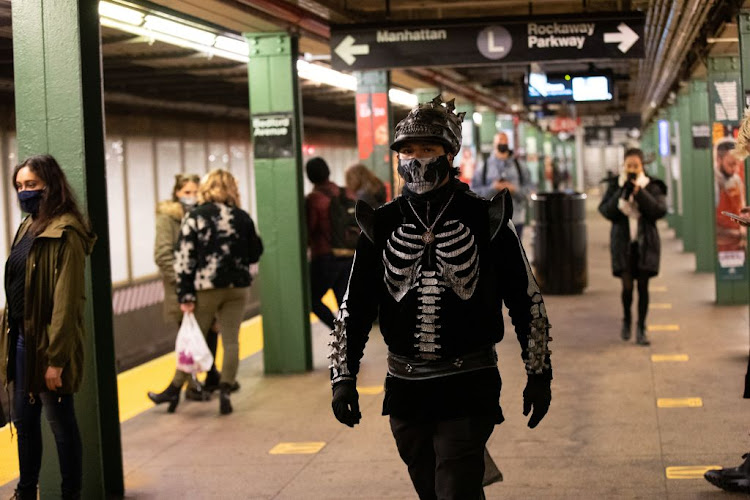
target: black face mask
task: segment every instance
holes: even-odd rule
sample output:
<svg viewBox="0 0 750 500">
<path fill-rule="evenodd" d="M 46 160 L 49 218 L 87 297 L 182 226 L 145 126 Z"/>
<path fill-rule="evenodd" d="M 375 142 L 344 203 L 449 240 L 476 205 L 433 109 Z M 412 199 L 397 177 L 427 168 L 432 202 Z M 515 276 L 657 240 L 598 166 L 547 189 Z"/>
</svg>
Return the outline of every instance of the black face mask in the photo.
<svg viewBox="0 0 750 500">
<path fill-rule="evenodd" d="M 404 180 L 408 189 L 415 194 L 420 195 L 436 189 L 444 180 L 449 174 L 451 166 L 446 154 L 441 156 L 425 158 L 401 159 L 399 161 L 398 172 Z"/>
<path fill-rule="evenodd" d="M 507 144 L 498 144 L 497 147 L 498 152 L 502 153 L 503 154 L 508 152 L 509 150 L 509 148 Z"/>
<path fill-rule="evenodd" d="M 44 190 L 42 189 L 36 190 L 28 190 L 17 192 L 21 210 L 26 213 L 30 214 L 34 216 L 38 213 L 40 204 Z"/>
</svg>

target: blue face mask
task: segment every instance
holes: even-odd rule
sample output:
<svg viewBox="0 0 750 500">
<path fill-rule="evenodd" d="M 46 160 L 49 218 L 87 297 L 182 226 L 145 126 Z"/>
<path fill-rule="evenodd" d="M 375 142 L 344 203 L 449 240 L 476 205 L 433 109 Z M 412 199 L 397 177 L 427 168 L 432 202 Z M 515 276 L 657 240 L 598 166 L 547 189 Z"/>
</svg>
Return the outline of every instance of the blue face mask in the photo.
<svg viewBox="0 0 750 500">
<path fill-rule="evenodd" d="M 42 189 L 36 190 L 28 190 L 17 192 L 21 210 L 32 215 L 36 215 L 38 213 L 44 190 Z"/>
</svg>

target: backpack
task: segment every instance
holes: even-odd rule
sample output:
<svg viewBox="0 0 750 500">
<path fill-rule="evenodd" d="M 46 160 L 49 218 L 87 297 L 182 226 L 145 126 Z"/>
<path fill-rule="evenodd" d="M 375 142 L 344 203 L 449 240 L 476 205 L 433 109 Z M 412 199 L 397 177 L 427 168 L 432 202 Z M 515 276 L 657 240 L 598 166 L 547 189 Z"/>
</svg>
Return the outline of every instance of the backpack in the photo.
<svg viewBox="0 0 750 500">
<path fill-rule="evenodd" d="M 344 188 L 339 187 L 339 195 L 330 197 L 329 215 L 331 230 L 331 244 L 332 250 L 335 256 L 352 256 L 357 246 L 358 239 L 360 234 L 360 229 L 356 220 L 355 211 L 356 201 L 348 197 Z"/>
<path fill-rule="evenodd" d="M 522 187 L 525 183 L 526 185 L 527 180 L 524 175 L 523 171 L 519 163 L 515 157 L 512 157 L 513 162 L 517 170 L 519 178 L 519 182 Z M 485 185 L 487 184 L 487 162 L 489 158 L 489 154 L 484 157 L 484 164 L 482 168 L 482 184 Z"/>
</svg>

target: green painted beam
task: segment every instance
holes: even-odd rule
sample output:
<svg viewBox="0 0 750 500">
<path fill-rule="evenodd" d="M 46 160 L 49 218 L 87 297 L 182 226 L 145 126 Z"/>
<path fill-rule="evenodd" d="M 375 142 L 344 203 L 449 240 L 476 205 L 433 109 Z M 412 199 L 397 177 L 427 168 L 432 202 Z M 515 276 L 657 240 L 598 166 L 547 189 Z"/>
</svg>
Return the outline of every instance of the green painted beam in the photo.
<svg viewBox="0 0 750 500">
<path fill-rule="evenodd" d="M 675 232 L 678 238 L 683 238 L 683 216 L 682 197 L 681 170 L 679 166 L 679 158 L 674 157 L 678 155 L 679 137 L 679 116 L 677 104 L 673 103 L 669 108 L 667 113 L 669 125 L 670 147 L 670 153 L 669 162 L 665 167 L 670 171 L 671 184 L 669 188 L 672 192 L 672 215 Z M 672 168 L 674 164 L 677 168 Z"/>
<path fill-rule="evenodd" d="M 22 159 L 34 154 L 49 153 L 57 158 L 99 238 L 86 268 L 85 343 L 85 374 L 82 389 L 75 397 L 78 422 L 82 432 L 84 469 L 82 498 L 102 498 L 122 495 L 124 491 L 112 320 L 108 217 L 106 190 L 98 4 L 96 0 L 26 0 L 12 3 L 14 70 L 18 155 Z M 40 485 L 41 499 L 58 498 L 60 481 L 54 442 L 50 431 L 45 431 L 45 447 Z"/>
<path fill-rule="evenodd" d="M 677 104 L 677 119 L 679 139 L 679 157 L 681 174 L 680 178 L 682 194 L 682 216 L 684 221 L 682 230 L 683 248 L 685 252 L 695 252 L 697 237 L 695 222 L 694 164 L 692 159 L 696 152 L 693 147 L 690 111 L 690 98 L 689 91 L 680 92 Z"/>
<path fill-rule="evenodd" d="M 707 148 L 696 148 L 692 157 L 693 187 L 694 226 L 697 237 L 695 241 L 696 265 L 696 272 L 714 272 L 715 262 L 715 234 L 714 223 L 715 211 L 713 199 L 714 183 L 710 144 Z M 691 127 L 695 129 L 707 127 L 710 132 L 708 89 L 706 80 L 695 79 L 690 82 L 690 113 Z"/>
<path fill-rule="evenodd" d="M 733 130 L 738 127 L 743 107 L 743 97 L 739 57 L 722 56 L 722 57 L 708 57 L 708 82 L 709 112 L 714 148 L 721 139 L 733 137 Z M 736 265 L 728 261 L 728 256 L 738 253 L 745 257 L 745 249 L 738 245 L 732 246 L 732 243 L 725 243 L 724 248 L 720 249 L 718 243 L 714 249 L 715 263 L 716 303 L 722 305 L 747 304 L 750 287 L 747 262 L 741 265 Z M 719 235 L 718 217 L 723 217 L 716 213 L 716 208 L 713 208 L 715 215 L 713 219 L 715 234 Z M 716 190 L 712 188 L 712 207 L 716 207 L 720 201 L 715 198 Z M 713 158 L 712 167 L 718 158 Z"/>
<path fill-rule="evenodd" d="M 286 153 L 261 154 L 257 139 L 253 137 L 259 231 L 264 241 L 265 251 L 259 265 L 259 271 L 263 277 L 260 289 L 264 339 L 264 368 L 266 373 L 293 373 L 312 369 L 312 355 L 309 318 L 310 308 L 308 265 L 306 255 L 306 230 L 304 222 L 301 104 L 296 69 L 298 54 L 298 39 L 285 33 L 245 33 L 250 52 L 248 67 L 251 129 L 255 120 L 267 117 L 285 117 L 289 119 L 291 138 Z"/>
</svg>

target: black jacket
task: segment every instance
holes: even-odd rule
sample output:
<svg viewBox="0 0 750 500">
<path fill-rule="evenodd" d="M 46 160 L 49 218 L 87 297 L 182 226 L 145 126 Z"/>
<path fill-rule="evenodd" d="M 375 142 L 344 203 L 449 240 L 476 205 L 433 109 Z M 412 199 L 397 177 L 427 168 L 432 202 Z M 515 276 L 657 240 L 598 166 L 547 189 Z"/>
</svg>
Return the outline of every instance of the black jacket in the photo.
<svg viewBox="0 0 750 500">
<path fill-rule="evenodd" d="M 634 196 L 639 211 L 641 215 L 638 221 L 637 241 L 639 252 L 638 270 L 645 273 L 651 277 L 658 274 L 660 262 L 660 239 L 656 225 L 656 221 L 666 215 L 667 211 L 666 199 L 667 187 L 661 180 L 649 176 L 649 183 Z M 599 206 L 599 210 L 602 215 L 612 222 L 610 245 L 612 269 L 613 275 L 619 277 L 624 271 L 628 270 L 630 247 L 630 234 L 628 217 L 618 209 L 618 201 L 621 196 L 624 188 L 618 185 L 618 176 L 608 179 L 608 188 Z"/>
<path fill-rule="evenodd" d="M 442 188 L 428 201 L 412 198 L 413 211 L 404 195 L 376 210 L 369 237 L 366 229 L 359 240 L 347 294 L 339 315 L 344 327 L 333 330 L 331 376 L 334 384 L 346 380 L 355 380 L 373 321 L 379 315 L 379 327 L 390 352 L 411 359 L 452 360 L 462 355 L 493 346 L 503 338 L 502 302 L 507 306 L 529 371 L 531 357 L 539 359 L 540 348 L 546 351 L 547 319 L 544 305 L 524 253 L 507 214 L 495 238 L 491 238 L 490 202 L 471 193 L 465 184 L 455 181 Z M 500 381 L 498 370 L 491 368 L 426 380 L 412 380 L 387 376 L 383 413 L 406 418 L 451 418 L 482 414 L 494 415 L 498 422 L 503 420 L 499 405 Z M 424 316 L 436 310 L 434 323 L 439 347 L 433 352 L 425 351 L 418 327 Z M 393 286 L 396 277 L 389 265 L 408 270 L 410 261 L 393 256 L 409 248 L 411 253 L 425 252 L 411 263 L 415 275 L 405 278 L 409 285 Z M 453 198 L 433 231 L 438 239 L 431 245 L 420 245 L 418 237 L 425 229 L 414 212 L 428 225 L 435 219 L 452 194 Z M 437 299 L 427 302 L 422 290 L 431 283 L 440 291 Z M 465 270 L 459 268 L 468 261 L 465 257 L 475 253 L 477 262 Z M 532 330 L 545 336 L 544 342 L 533 343 Z M 437 279 L 423 277 L 432 270 L 437 271 Z M 452 252 L 462 254 L 464 258 L 445 257 Z M 473 279 L 466 279 L 473 269 L 477 271 Z M 549 359 L 546 352 L 541 352 L 547 366 Z"/>
<path fill-rule="evenodd" d="M 196 291 L 218 288 L 249 287 L 252 280 L 249 269 L 249 265 L 258 261 L 263 251 L 262 241 L 256 232 L 252 218 L 243 210 L 237 207 L 221 203 L 205 203 L 190 211 L 183 221 L 175 253 L 174 269 L 177 280 L 177 294 L 180 303 L 196 302 Z"/>
</svg>

